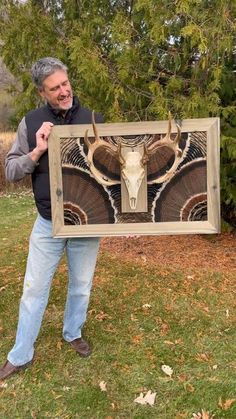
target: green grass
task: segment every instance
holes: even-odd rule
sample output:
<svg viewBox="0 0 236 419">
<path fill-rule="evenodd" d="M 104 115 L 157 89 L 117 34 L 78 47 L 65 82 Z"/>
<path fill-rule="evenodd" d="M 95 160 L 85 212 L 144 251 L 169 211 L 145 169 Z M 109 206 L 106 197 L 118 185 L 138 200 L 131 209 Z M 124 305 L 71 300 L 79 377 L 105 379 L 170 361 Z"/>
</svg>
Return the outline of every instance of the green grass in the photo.
<svg viewBox="0 0 236 419">
<path fill-rule="evenodd" d="M 0 419 L 28 418 L 89 419 L 154 419 L 190 418 L 202 409 L 211 413 L 216 418 L 236 418 L 236 401 L 228 408 L 219 405 L 220 399 L 224 405 L 226 400 L 236 399 L 236 348 L 235 307 L 236 303 L 234 279 L 231 274 L 216 273 L 202 274 L 195 272 L 194 278 L 188 277 L 184 271 L 174 271 L 165 266 L 161 271 L 155 266 L 144 267 L 131 263 L 123 263 L 118 255 L 100 251 L 86 326 L 84 332 L 85 336 L 93 346 L 93 355 L 87 359 L 81 359 L 62 338 L 62 325 L 67 283 L 66 262 L 64 258 L 54 279 L 49 302 L 36 346 L 36 360 L 32 367 L 6 381 L 7 387 L 0 388 Z M 13 345 L 28 247 L 28 238 L 36 215 L 32 197 L 12 195 L 0 199 L 0 362 L 4 363 L 7 353 Z M 154 406 L 135 404 L 134 400 L 141 392 L 145 393 L 149 390 L 157 393 Z M 164 363 L 174 368 L 171 379 L 160 370 Z M 102 392 L 98 386 L 101 381 L 107 382 L 107 392 Z"/>
</svg>

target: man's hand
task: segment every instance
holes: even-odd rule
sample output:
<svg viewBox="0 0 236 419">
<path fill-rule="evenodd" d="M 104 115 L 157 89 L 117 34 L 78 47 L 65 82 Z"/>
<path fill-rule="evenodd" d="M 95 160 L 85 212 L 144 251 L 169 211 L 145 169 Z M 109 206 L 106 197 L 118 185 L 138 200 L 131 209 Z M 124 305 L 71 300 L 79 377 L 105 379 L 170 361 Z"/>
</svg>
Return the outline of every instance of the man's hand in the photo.
<svg viewBox="0 0 236 419">
<path fill-rule="evenodd" d="M 51 132 L 52 126 L 53 128 L 53 123 L 49 122 L 44 122 L 36 133 L 36 146 L 29 154 L 32 160 L 36 162 L 37 162 L 42 155 L 48 148 L 48 138 Z"/>
</svg>

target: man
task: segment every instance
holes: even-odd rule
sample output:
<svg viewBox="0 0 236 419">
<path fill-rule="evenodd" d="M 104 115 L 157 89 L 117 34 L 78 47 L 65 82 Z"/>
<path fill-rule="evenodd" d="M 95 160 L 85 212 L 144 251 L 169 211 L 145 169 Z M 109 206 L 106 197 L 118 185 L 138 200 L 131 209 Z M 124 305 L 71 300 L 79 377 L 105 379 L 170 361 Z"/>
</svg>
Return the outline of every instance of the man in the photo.
<svg viewBox="0 0 236 419">
<path fill-rule="evenodd" d="M 52 229 L 49 178 L 48 155 L 48 138 L 53 126 L 59 124 L 78 124 L 91 123 L 92 112 L 81 106 L 77 98 L 73 97 L 72 90 L 67 73 L 67 67 L 58 59 L 47 57 L 36 62 L 32 68 L 32 78 L 41 97 L 46 101 L 46 105 L 26 114 L 19 125 L 15 142 L 8 154 L 6 160 L 6 176 L 9 181 L 18 181 L 27 174 L 32 174 L 32 183 L 35 201 L 38 213 L 31 235 L 25 276 L 23 293 L 20 304 L 18 325 L 15 343 L 8 355 L 6 362 L 0 370 L 0 381 L 8 377 L 31 364 L 34 356 L 34 344 L 37 338 L 48 299 L 51 282 L 60 259 L 65 250 L 68 262 L 69 279 L 67 298 L 64 316 L 63 337 L 75 350 L 80 356 L 85 357 L 89 356 L 91 352 L 89 345 L 82 337 L 81 331 L 86 318 L 87 311 L 99 244 L 99 238 L 76 238 L 68 239 L 52 237 Z M 102 115 L 95 115 L 96 122 L 103 122 Z"/>
</svg>

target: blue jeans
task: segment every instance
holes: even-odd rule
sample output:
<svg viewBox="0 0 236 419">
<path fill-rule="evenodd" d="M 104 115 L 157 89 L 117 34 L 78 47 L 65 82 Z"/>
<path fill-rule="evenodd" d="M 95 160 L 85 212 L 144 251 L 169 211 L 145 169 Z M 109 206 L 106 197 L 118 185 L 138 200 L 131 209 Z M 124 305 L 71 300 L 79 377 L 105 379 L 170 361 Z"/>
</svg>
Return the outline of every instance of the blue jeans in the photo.
<svg viewBox="0 0 236 419">
<path fill-rule="evenodd" d="M 38 215 L 31 234 L 29 247 L 29 251 L 24 282 L 23 294 L 20 302 L 19 317 L 16 339 L 14 346 L 8 355 L 8 359 L 14 366 L 19 366 L 31 361 L 34 353 L 34 344 L 38 336 L 43 316 L 48 300 L 51 283 L 57 266 L 64 251 L 66 251 L 68 264 L 69 280 L 66 305 L 64 315 L 63 338 L 69 342 L 77 338 L 81 337 L 81 330 L 86 318 L 88 305 L 99 245 L 99 238 L 52 238 L 52 222 Z"/>
</svg>

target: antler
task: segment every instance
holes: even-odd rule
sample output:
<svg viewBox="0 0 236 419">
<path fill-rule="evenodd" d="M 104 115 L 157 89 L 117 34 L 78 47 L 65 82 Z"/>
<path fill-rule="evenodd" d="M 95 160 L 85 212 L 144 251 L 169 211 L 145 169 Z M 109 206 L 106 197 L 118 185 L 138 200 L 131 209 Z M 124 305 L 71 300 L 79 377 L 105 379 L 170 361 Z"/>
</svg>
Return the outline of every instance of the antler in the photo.
<svg viewBox="0 0 236 419">
<path fill-rule="evenodd" d="M 92 122 L 94 135 L 95 137 L 95 141 L 91 142 L 88 137 L 88 128 L 86 131 L 84 137 L 85 144 L 87 145 L 88 149 L 87 161 L 91 171 L 97 181 L 98 182 L 103 185 L 108 186 L 114 185 L 120 183 L 120 181 L 114 181 L 106 177 L 94 166 L 93 157 L 95 150 L 99 148 L 99 147 L 103 147 L 107 150 L 117 159 L 118 157 L 117 148 L 111 144 L 106 141 L 105 141 L 99 137 L 96 125 L 95 123 L 94 112 L 92 112 Z"/>
<path fill-rule="evenodd" d="M 181 138 L 181 131 L 180 127 L 177 123 L 176 125 L 177 129 L 177 134 L 176 136 L 172 141 L 171 136 L 171 114 L 169 111 L 169 117 L 167 134 L 160 140 L 155 142 L 148 147 L 147 151 L 148 155 L 154 154 L 156 150 L 162 147 L 167 147 L 174 151 L 175 157 L 175 159 L 173 164 L 171 168 L 162 176 L 147 183 L 151 184 L 158 183 L 162 183 L 167 180 L 168 180 L 172 177 L 178 166 L 182 157 L 183 153 L 182 149 L 179 147 L 179 143 Z"/>
</svg>

